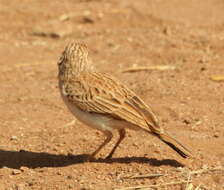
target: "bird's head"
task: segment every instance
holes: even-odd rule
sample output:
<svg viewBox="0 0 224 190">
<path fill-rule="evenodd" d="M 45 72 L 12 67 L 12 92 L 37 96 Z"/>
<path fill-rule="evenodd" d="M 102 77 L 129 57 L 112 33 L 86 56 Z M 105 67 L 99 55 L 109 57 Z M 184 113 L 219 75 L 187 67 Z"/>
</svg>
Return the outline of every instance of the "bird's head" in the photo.
<svg viewBox="0 0 224 190">
<path fill-rule="evenodd" d="M 88 49 L 86 45 L 82 43 L 76 43 L 72 42 L 68 44 L 62 54 L 58 62 L 59 75 L 67 72 L 75 74 L 78 74 L 83 71 L 88 70 L 89 65 L 88 64 Z"/>
</svg>

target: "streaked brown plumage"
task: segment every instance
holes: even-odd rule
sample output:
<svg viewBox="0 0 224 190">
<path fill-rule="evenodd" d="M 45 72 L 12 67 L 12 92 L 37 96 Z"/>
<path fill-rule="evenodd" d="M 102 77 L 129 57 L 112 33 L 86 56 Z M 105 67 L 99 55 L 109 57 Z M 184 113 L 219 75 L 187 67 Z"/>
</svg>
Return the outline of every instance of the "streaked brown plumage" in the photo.
<svg viewBox="0 0 224 190">
<path fill-rule="evenodd" d="M 120 137 L 119 139 L 110 153 L 106 158 L 111 158 L 120 142 L 125 138 L 125 128 L 136 130 L 142 130 L 157 137 L 169 146 L 184 158 L 191 156 L 191 152 L 180 143 L 165 132 L 158 124 L 157 118 L 149 106 L 146 105 L 136 94 L 110 75 L 97 72 L 92 66 L 88 58 L 88 50 L 86 45 L 78 43 L 70 43 L 65 49 L 58 63 L 59 71 L 59 86 L 62 97 L 69 109 L 77 119 L 89 126 L 101 131 L 107 136 L 106 140 L 90 155 L 93 157 L 113 138 L 112 132 L 115 128 L 119 131 Z"/>
</svg>

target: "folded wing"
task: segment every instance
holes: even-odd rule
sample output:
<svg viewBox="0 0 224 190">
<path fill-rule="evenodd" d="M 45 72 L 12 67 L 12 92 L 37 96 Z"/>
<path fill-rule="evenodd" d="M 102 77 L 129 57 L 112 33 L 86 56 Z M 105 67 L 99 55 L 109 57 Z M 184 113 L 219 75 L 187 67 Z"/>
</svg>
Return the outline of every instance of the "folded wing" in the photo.
<svg viewBox="0 0 224 190">
<path fill-rule="evenodd" d="M 69 90 L 68 94 L 72 94 L 72 98 L 68 99 L 75 102 L 82 110 L 95 113 L 102 114 L 110 115 L 116 119 L 124 120 L 138 126 L 143 128 L 153 133 L 160 132 L 160 128 L 157 124 L 157 119 L 153 112 L 141 99 L 136 96 L 136 94 L 123 85 L 118 81 L 110 76 L 100 73 L 92 73 L 82 73 L 78 76 L 72 79 L 71 86 L 67 86 L 65 89 Z"/>
</svg>

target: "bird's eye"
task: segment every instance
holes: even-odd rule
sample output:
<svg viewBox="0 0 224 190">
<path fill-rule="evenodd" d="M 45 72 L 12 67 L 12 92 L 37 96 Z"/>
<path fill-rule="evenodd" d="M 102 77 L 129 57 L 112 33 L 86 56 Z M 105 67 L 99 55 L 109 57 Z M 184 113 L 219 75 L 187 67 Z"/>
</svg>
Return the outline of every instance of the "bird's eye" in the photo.
<svg viewBox="0 0 224 190">
<path fill-rule="evenodd" d="M 65 58 L 63 54 L 59 59 L 58 64 L 59 67 L 65 60 Z"/>
</svg>

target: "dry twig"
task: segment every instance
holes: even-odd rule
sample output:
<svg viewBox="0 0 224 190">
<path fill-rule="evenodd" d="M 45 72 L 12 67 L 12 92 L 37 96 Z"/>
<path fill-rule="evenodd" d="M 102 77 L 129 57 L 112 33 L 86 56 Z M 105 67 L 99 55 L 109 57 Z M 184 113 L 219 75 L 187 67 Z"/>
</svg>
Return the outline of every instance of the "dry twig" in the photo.
<svg viewBox="0 0 224 190">
<path fill-rule="evenodd" d="M 137 66 L 125 69 L 121 71 L 122 73 L 129 72 L 136 72 L 140 71 L 155 70 L 162 70 L 160 71 L 167 70 L 175 70 L 176 68 L 175 66 L 169 65 L 156 65 L 154 66 L 146 66 L 148 67 L 141 66 Z"/>
<path fill-rule="evenodd" d="M 141 190 L 148 188 L 148 189 L 152 188 L 165 187 L 163 186 L 177 185 L 182 184 L 189 183 L 189 181 L 176 181 L 167 183 L 153 185 L 139 186 L 128 187 L 118 188 L 113 189 L 116 190 L 134 190 L 132 189 L 138 190 L 136 189 L 140 190 L 143 189 Z"/>
<path fill-rule="evenodd" d="M 136 174 L 138 175 L 134 175 L 124 176 L 121 178 L 126 179 L 133 179 L 148 178 L 153 178 L 163 176 L 165 176 L 165 174 L 148 174 L 140 175 Z"/>
<path fill-rule="evenodd" d="M 212 77 L 211 75 L 211 80 L 219 82 L 224 81 L 224 75 L 213 75 Z"/>
<path fill-rule="evenodd" d="M 206 173 L 210 172 L 219 171 L 224 171 L 224 168 L 222 167 L 218 167 L 214 168 L 205 168 L 198 170 L 190 171 L 186 170 L 188 171 L 184 170 L 181 170 L 183 171 L 179 170 L 180 171 L 183 173 L 184 173 L 188 175 L 194 175 Z"/>
</svg>

